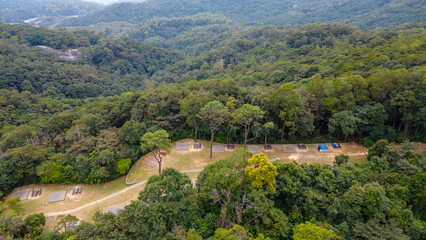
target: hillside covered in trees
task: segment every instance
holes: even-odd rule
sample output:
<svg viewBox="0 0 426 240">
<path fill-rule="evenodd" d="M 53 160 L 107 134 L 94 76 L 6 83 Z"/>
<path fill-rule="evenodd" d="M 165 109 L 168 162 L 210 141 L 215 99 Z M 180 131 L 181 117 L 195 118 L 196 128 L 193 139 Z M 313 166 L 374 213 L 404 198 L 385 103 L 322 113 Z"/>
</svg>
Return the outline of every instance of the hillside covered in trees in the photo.
<svg viewBox="0 0 426 240">
<path fill-rule="evenodd" d="M 138 24 L 154 18 L 162 18 L 187 17 L 202 13 L 220 14 L 245 25 L 298 25 L 319 22 L 328 23 L 336 21 L 347 23 L 363 28 L 390 27 L 404 22 L 424 19 L 425 6 L 421 0 L 361 0 L 356 2 L 348 0 L 290 0 L 286 1 L 272 0 L 265 1 L 261 0 L 184 0 L 177 1 L 169 0 L 148 0 L 141 3 L 118 3 L 80 17 L 64 21 L 60 26 L 86 26 L 106 22 L 124 22 Z"/>
<path fill-rule="evenodd" d="M 151 149 L 140 142 L 147 133 L 167 132 L 169 142 L 187 138 L 207 140 L 223 143 L 283 143 L 349 141 L 359 142 L 370 148 L 366 163 L 349 164 L 346 156 L 338 156 L 334 165 L 271 164 L 261 155 L 247 162 L 252 154 L 239 150 L 231 157 L 208 165 L 200 175 L 194 187 L 188 177 L 172 169 L 165 169 L 161 175 L 150 178 L 138 199 L 117 215 L 97 213 L 92 224 L 84 222 L 76 229 L 67 229 L 66 221 L 75 219 L 71 216 L 64 217 L 63 228 L 40 235 L 44 219 L 43 215 L 20 216 L 12 209 L 20 204 L 13 200 L 0 206 L 0 237 L 59 239 L 305 239 L 306 232 L 329 239 L 424 239 L 426 235 L 424 202 L 425 194 L 425 153 L 416 154 L 411 151 L 417 147 L 409 141 L 425 142 L 426 110 L 426 29 L 423 21 L 412 22 L 385 29 L 363 30 L 351 25 L 334 23 L 296 26 L 252 26 L 257 20 L 262 24 L 275 24 L 267 20 L 285 10 L 304 9 L 303 16 L 322 11 L 323 1 L 286 1 L 284 5 L 271 0 L 261 6 L 258 0 L 242 4 L 238 1 L 162 1 L 113 5 L 83 18 L 76 18 L 68 24 L 98 24 L 87 28 L 103 32 L 110 37 L 87 30 L 53 30 L 28 26 L 0 24 L 0 197 L 6 196 L 16 187 L 31 184 L 104 183 L 127 173 L 131 165 Z M 401 8 L 393 1 L 368 1 L 370 12 L 398 8 L 398 12 L 423 11 L 418 1 L 410 1 Z M 329 7 L 345 5 L 363 21 L 366 5 L 332 0 Z M 66 60 L 56 53 L 71 50 L 76 53 L 76 60 Z M 268 170 L 266 176 L 255 177 L 257 172 L 253 166 Z M 199 2 L 205 4 L 216 14 L 205 13 Z M 235 10 L 223 13 L 218 10 L 225 4 Z M 375 26 L 365 22 L 357 25 L 367 28 Z M 343 11 L 341 17 L 357 19 Z M 277 10 L 266 11 L 273 3 Z M 388 142 L 402 143 L 397 146 Z M 323 21 L 331 22 L 335 17 Z"/>
<path fill-rule="evenodd" d="M 0 22 L 7 23 L 17 23 L 22 24 L 26 23 L 39 26 L 50 26 L 60 22 L 67 18 L 74 17 L 87 14 L 102 7 L 102 5 L 79 0 L 69 0 L 65 1 L 63 0 L 0 0 Z"/>
<path fill-rule="evenodd" d="M 1 36 L 0 41 L 1 48 L 0 63 L 0 88 L 5 89 L 16 89 L 20 91 L 28 91 L 41 96 L 56 98 L 82 98 L 102 96 L 109 96 L 129 91 L 136 91 L 144 88 L 148 81 L 149 77 L 157 71 L 175 62 L 182 57 L 180 54 L 131 41 L 127 39 L 106 39 L 99 34 L 93 32 L 83 31 L 68 32 L 64 30 L 54 30 L 17 25 L 0 25 Z M 43 50 L 36 46 L 46 46 L 56 49 L 78 49 L 80 58 L 74 61 L 62 60 L 54 53 Z"/>
<path fill-rule="evenodd" d="M 244 27 L 231 19 L 220 15 L 215 15 L 207 13 L 203 13 L 187 17 L 165 18 L 154 18 L 138 24 L 123 22 L 104 22 L 84 27 L 72 27 L 69 29 L 82 29 L 99 32 L 107 36 L 125 38 L 129 38 L 133 40 L 172 50 L 176 50 L 187 54 L 196 55 L 210 50 L 217 47 L 230 39 L 241 31 Z"/>
<path fill-rule="evenodd" d="M 209 127 L 199 114 L 202 107 L 215 99 L 226 108 L 228 117 L 215 136 L 215 142 L 243 142 L 247 135 L 237 120 L 243 118 L 244 111 L 258 115 L 249 137 L 257 136 L 256 141 L 260 143 L 267 133 L 271 143 L 306 141 L 319 142 L 336 140 L 359 141 L 368 146 L 380 139 L 402 142 L 406 138 L 417 141 L 424 141 L 425 107 L 425 29 L 416 25 L 406 25 L 393 29 L 363 32 L 346 25 L 310 25 L 287 29 L 261 28 L 244 33 L 223 46 L 196 57 L 183 57 L 178 54 L 129 41 L 109 39 L 97 34 L 79 31 L 73 32 L 54 31 L 40 28 L 2 25 L 1 56 L 2 72 L 0 76 L 2 89 L 0 108 L 1 135 L 0 146 L 4 154 L 2 164 L 22 164 L 22 160 L 29 161 L 24 168 L 7 167 L 2 170 L 10 172 L 2 176 L 8 178 L 1 190 L 4 194 L 17 185 L 43 180 L 47 182 L 102 182 L 115 177 L 115 162 L 103 163 L 96 160 L 103 152 L 114 155 L 105 158 L 111 159 L 130 158 L 134 161 L 141 157 L 140 138 L 144 133 L 162 129 L 168 131 L 172 140 L 198 137 L 209 139 Z M 80 47 L 83 56 L 77 61 L 59 60 L 55 55 L 33 46 L 40 44 L 56 47 Z M 33 157 L 16 161 L 16 151 Z M 107 165 L 110 173 L 102 177 L 99 171 Z M 64 176 L 66 167 L 73 168 L 72 175 Z M 13 173 L 27 168 L 25 175 Z M 87 165 L 94 169 L 90 176 Z M 45 164 L 47 168 L 42 172 L 40 166 Z M 50 175 L 60 177 L 51 180 Z"/>
</svg>

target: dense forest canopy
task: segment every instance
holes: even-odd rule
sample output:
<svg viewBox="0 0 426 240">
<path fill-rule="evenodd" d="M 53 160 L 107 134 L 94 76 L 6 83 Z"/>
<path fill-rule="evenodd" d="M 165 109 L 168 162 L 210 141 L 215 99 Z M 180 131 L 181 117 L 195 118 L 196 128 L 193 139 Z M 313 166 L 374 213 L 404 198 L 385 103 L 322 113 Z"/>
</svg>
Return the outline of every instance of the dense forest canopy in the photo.
<svg viewBox="0 0 426 240">
<path fill-rule="evenodd" d="M 152 74 L 168 65 L 172 64 L 181 58 L 180 54 L 131 41 L 127 39 L 105 39 L 102 35 L 86 31 L 78 31 L 70 32 L 63 30 L 51 30 L 26 26 L 14 25 L 0 25 L 0 31 L 2 35 L 0 39 L 1 50 L 0 61 L 1 68 L 0 85 L 2 89 L 16 89 L 20 91 L 29 91 L 35 94 L 57 98 L 65 97 L 72 98 L 80 98 L 102 96 L 109 96 L 129 91 L 136 91 L 144 88 Z M 42 50 L 39 45 L 47 46 L 57 49 L 63 49 L 74 48 L 79 50 L 81 57 L 75 61 L 60 60 L 56 54 Z"/>
<path fill-rule="evenodd" d="M 379 31 L 361 31 L 348 25 L 330 24 L 315 24 L 286 29 L 260 28 L 245 32 L 222 46 L 196 57 L 177 61 L 180 55 L 127 40 L 108 39 L 94 33 L 78 31 L 68 32 L 40 28 L 2 25 L 2 63 L 1 130 L 0 147 L 3 152 L 3 194 L 9 191 L 15 186 L 32 182 L 58 183 L 65 182 L 103 182 L 118 176 L 116 170 L 119 161 L 129 158 L 135 161 L 141 156 L 140 139 L 143 134 L 161 129 L 167 130 L 172 140 L 199 137 L 209 140 L 210 128 L 200 115 L 203 106 L 215 100 L 224 105 L 230 117 L 226 125 L 218 126 L 214 141 L 245 143 L 244 139 L 259 135 L 255 142 L 261 142 L 270 129 L 278 129 L 269 133 L 268 140 L 273 143 L 307 141 L 318 142 L 338 140 L 359 141 L 368 146 L 382 138 L 400 142 L 407 138 L 424 142 L 425 112 L 425 30 L 422 24 L 410 24 Z M 45 44 L 57 48 L 79 46 L 84 56 L 79 60 L 69 62 L 57 59 L 55 55 L 31 45 Z M 263 112 L 251 124 L 252 131 L 244 131 L 243 117 L 247 113 Z M 23 168 L 10 167 L 28 161 Z"/>
<path fill-rule="evenodd" d="M 17 23 L 22 24 L 26 23 L 35 25 L 50 26 L 72 16 L 84 15 L 95 10 L 100 9 L 102 5 L 79 0 L 0 0 L 0 21 L 6 23 Z"/>
<path fill-rule="evenodd" d="M 115 22 L 142 23 L 153 18 L 170 17 L 185 17 L 207 12 L 226 16 L 245 25 L 297 25 L 318 22 L 329 23 L 335 21 L 351 24 L 363 28 L 390 27 L 404 22 L 424 19 L 425 6 L 421 0 L 361 0 L 356 2 L 348 0 L 301 0 L 297 1 L 291 0 L 270 0 L 266 1 L 260 0 L 182 0 L 178 1 L 168 0 L 148 0 L 141 3 L 118 3 L 78 18 L 65 20 L 60 26 L 86 26 L 104 22 Z"/>
<path fill-rule="evenodd" d="M 0 24 L 0 197 L 4 197 L 17 187 L 30 184 L 104 183 L 127 173 L 133 163 L 152 150 L 157 153 L 172 141 L 188 138 L 222 143 L 248 144 L 353 141 L 370 148 L 364 163 L 348 164 L 349 155 L 336 156 L 334 164 L 273 164 L 262 154 L 253 157 L 251 153 L 237 149 L 232 156 L 210 164 L 200 173 L 194 187 L 189 178 L 173 169 L 166 169 L 149 179 L 138 198 L 117 215 L 96 213 L 92 223 L 82 222 L 78 228 L 70 228 L 68 223 L 78 220 L 73 216 L 63 216 L 54 231 L 40 234 L 47 220 L 41 213 L 23 217 L 19 215 L 19 202 L 15 199 L 0 204 L 0 238 L 57 239 L 310 239 L 425 239 L 425 152 L 414 151 L 418 146 L 410 141 L 426 142 L 426 31 L 424 19 L 425 5 L 418 0 L 360 1 L 334 0 L 272 1 L 148 0 L 142 3 L 121 3 L 102 8 L 89 3 L 52 1 L 0 1 L 1 11 L 8 12 L 19 21 L 36 13 L 53 18 L 42 18 L 55 25 L 68 14 L 89 14 L 64 21 L 64 26 L 73 26 L 73 30 L 5 24 Z M 74 54 L 70 60 L 62 57 L 67 51 Z M 62 12 L 54 10 L 63 4 Z M 406 20 L 419 20 L 403 24 Z"/>
<path fill-rule="evenodd" d="M 127 38 L 149 44 L 159 47 L 178 51 L 193 55 L 198 55 L 203 52 L 213 49 L 227 41 L 240 32 L 244 27 L 236 22 L 222 15 L 216 15 L 208 13 L 203 13 L 187 17 L 165 18 L 152 18 L 140 24 L 134 24 L 126 22 L 117 22 L 107 23 L 103 22 L 85 27 L 73 27 L 69 29 L 82 29 L 104 33 L 105 36 L 110 36 L 123 38 Z"/>
</svg>

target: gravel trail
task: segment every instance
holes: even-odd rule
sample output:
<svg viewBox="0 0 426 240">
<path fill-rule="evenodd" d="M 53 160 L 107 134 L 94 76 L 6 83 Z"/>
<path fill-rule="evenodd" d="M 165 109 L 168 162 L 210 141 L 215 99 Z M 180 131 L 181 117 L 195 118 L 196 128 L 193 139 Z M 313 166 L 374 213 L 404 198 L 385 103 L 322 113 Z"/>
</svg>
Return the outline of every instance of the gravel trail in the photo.
<svg viewBox="0 0 426 240">
<path fill-rule="evenodd" d="M 125 192 L 140 186 L 146 183 L 147 181 L 148 180 L 144 180 L 136 183 L 126 188 L 114 193 L 102 198 L 92 202 L 76 208 L 70 210 L 58 212 L 52 212 L 43 214 L 46 216 L 53 216 L 64 215 L 74 213 L 79 211 L 85 208 L 96 205 L 97 204 L 104 201 L 119 195 L 125 193 Z M 183 173 L 189 173 L 200 172 L 204 170 L 202 169 L 190 169 L 181 171 L 179 172 Z"/>
</svg>

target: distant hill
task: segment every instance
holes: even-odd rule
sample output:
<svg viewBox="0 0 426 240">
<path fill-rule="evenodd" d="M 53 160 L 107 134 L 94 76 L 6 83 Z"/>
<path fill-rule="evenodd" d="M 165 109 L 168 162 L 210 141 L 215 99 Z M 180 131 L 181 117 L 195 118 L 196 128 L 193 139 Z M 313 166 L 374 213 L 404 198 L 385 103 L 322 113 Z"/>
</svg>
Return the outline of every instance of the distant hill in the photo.
<svg viewBox="0 0 426 240">
<path fill-rule="evenodd" d="M 0 21 L 4 23 L 15 23 L 48 26 L 54 24 L 72 16 L 83 15 L 103 7 L 101 4 L 77 0 L 4 0 L 0 0 Z"/>
<path fill-rule="evenodd" d="M 97 33 L 85 31 L 50 30 L 43 27 L 38 28 L 30 26 L 0 24 L 0 89 L 15 89 L 21 91 L 29 91 L 35 94 L 54 97 L 81 98 L 112 95 L 130 91 L 136 91 L 144 88 L 147 79 L 156 72 L 174 63 L 182 58 L 180 54 L 132 41 L 128 39 L 114 39 L 106 38 Z"/>
<path fill-rule="evenodd" d="M 60 26 L 87 26 L 104 22 L 123 22 L 139 24 L 153 18 L 166 18 L 191 16 L 196 14 L 209 12 L 215 14 L 221 14 L 245 25 L 296 25 L 317 22 L 337 22 L 348 23 L 363 28 L 387 27 L 407 22 L 426 18 L 426 7 L 423 0 L 361 0 L 357 1 L 347 0 L 289 0 L 285 1 L 279 0 L 206 0 L 148 0 L 141 3 L 118 3 L 80 17 L 64 21 Z"/>
<path fill-rule="evenodd" d="M 197 55 L 202 52 L 210 50 L 225 40 L 228 39 L 239 31 L 243 29 L 241 25 L 226 16 L 203 13 L 194 16 L 178 18 L 154 18 L 147 21 L 142 24 L 135 24 L 124 22 L 99 23 L 85 27 L 74 27 L 77 28 L 100 32 L 107 36 L 113 36 L 123 38 L 129 38 L 138 41 L 151 44 L 154 46 L 181 51 L 193 55 Z"/>
</svg>

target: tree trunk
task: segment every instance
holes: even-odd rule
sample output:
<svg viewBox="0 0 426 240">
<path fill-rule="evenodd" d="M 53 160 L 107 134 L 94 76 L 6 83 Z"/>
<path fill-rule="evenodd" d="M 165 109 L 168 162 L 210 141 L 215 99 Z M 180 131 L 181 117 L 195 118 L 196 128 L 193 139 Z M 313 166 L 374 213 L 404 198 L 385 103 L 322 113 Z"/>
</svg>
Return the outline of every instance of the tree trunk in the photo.
<svg viewBox="0 0 426 240">
<path fill-rule="evenodd" d="M 347 141 L 347 137 L 348 135 L 346 133 L 344 141 L 345 143 Z"/>
<path fill-rule="evenodd" d="M 229 135 L 230 129 L 230 125 L 228 122 L 227 131 L 227 138 L 226 136 L 227 146 L 230 142 L 230 138 Z"/>
<path fill-rule="evenodd" d="M 404 130 L 404 137 L 405 139 L 411 127 L 412 122 L 413 120 L 408 121 L 410 122 L 406 122 Z"/>
<path fill-rule="evenodd" d="M 265 144 L 267 144 L 267 134 L 265 134 Z"/>
<path fill-rule="evenodd" d="M 319 122 L 320 124 L 320 104 L 318 104 L 317 110 L 315 115 L 314 124 L 315 130 L 319 129 L 320 125 Z"/>
<path fill-rule="evenodd" d="M 245 126 L 245 131 L 244 146 L 244 150 L 246 150 L 247 141 L 248 133 L 248 128 L 249 127 Z"/>
<path fill-rule="evenodd" d="M 283 144 L 284 133 L 285 129 L 285 122 L 284 120 L 282 131 L 280 144 Z"/>
<path fill-rule="evenodd" d="M 409 125 L 408 130 L 408 134 L 410 132 L 413 125 L 413 119 L 411 119 Z"/>
<path fill-rule="evenodd" d="M 401 128 L 403 124 L 403 121 L 401 121 L 398 128 L 398 133 L 400 133 Z"/>
<path fill-rule="evenodd" d="M 323 126 L 326 126 L 325 121 L 321 121 L 321 123 L 319 127 L 318 128 L 320 134 L 324 133 L 324 129 L 325 127 Z"/>
<path fill-rule="evenodd" d="M 212 133 L 210 143 L 211 144 L 210 151 L 210 158 L 212 158 L 212 150 L 213 144 L 214 134 L 212 131 L 211 135 Z"/>
<path fill-rule="evenodd" d="M 197 135 L 199 126 L 199 122 L 195 122 L 194 127 L 195 128 L 194 141 L 195 143 L 197 140 Z"/>
<path fill-rule="evenodd" d="M 159 162 L 158 160 L 159 166 L 159 173 L 161 176 L 162 171 L 161 166 L 162 160 L 161 156 Z"/>
<path fill-rule="evenodd" d="M 394 130 L 396 126 L 396 122 L 398 115 L 398 108 L 395 108 L 395 117 L 393 123 L 393 128 Z"/>
<path fill-rule="evenodd" d="M 161 150 L 156 150 L 152 152 L 153 155 L 159 166 L 159 174 L 161 174 L 161 165 L 162 161 Z"/>
</svg>

